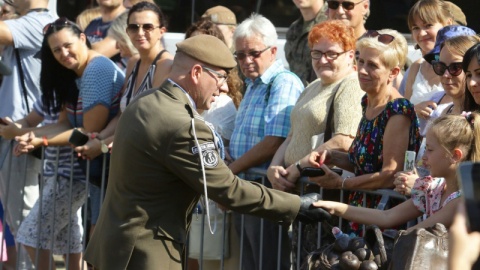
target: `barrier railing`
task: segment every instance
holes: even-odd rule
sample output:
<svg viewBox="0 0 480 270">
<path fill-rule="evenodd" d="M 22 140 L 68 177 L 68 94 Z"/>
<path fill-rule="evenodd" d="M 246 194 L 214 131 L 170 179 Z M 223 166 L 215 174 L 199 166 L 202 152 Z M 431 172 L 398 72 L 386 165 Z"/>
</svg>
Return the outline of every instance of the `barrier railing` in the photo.
<svg viewBox="0 0 480 270">
<path fill-rule="evenodd" d="M 222 244 L 221 249 L 222 253 L 219 259 L 218 269 L 226 269 L 225 266 L 227 260 L 225 252 L 227 249 L 225 245 L 227 237 L 232 233 L 234 220 L 227 222 L 230 217 L 223 214 L 222 225 L 222 230 L 215 232 L 221 234 Z M 189 245 L 200 245 L 200 253 L 198 257 L 198 263 L 199 269 L 204 269 L 204 262 L 207 261 L 204 256 L 205 245 L 210 243 L 204 243 L 205 233 L 210 233 L 209 230 L 205 230 L 205 211 L 202 211 L 197 218 L 201 218 L 201 223 L 200 236 L 196 243 L 190 241 Z M 404 200 L 406 197 L 392 190 L 382 190 L 371 191 L 362 190 L 365 197 L 367 194 L 380 195 L 381 199 L 377 208 L 381 209 L 385 209 L 390 198 Z M 73 181 L 77 181 L 74 176 L 74 164 L 76 161 L 76 154 L 72 151 L 69 161 L 61 161 L 70 163 L 70 174 L 68 196 L 68 215 L 72 221 L 72 215 L 77 215 L 77 212 L 71 211 Z M 237 245 L 238 248 L 230 248 L 230 257 L 238 256 L 238 270 L 243 268 L 242 260 L 244 256 L 244 240 L 243 229 L 237 242 L 230 241 L 230 247 Z M 82 241 L 84 249 L 87 241 L 88 230 L 89 226 L 88 221 L 88 211 L 89 203 L 86 199 L 83 208 L 83 220 L 82 224 L 83 230 Z M 299 223 L 297 234 L 297 249 L 291 252 L 296 252 L 296 258 L 295 265 L 292 265 L 292 269 L 300 269 L 300 263 L 302 240 L 302 224 Z M 43 172 L 40 177 L 39 186 L 39 216 L 38 220 L 41 221 L 41 215 L 44 214 L 42 202 L 43 192 L 43 186 L 45 179 Z M 280 269 L 280 263 L 282 251 L 281 243 L 285 239 L 282 239 L 281 226 L 279 226 L 277 257 L 277 269 Z M 265 170 L 251 169 L 249 173 L 256 174 L 262 179 L 261 183 L 265 185 L 268 181 Z M 259 264 L 262 265 L 263 255 L 263 248 L 265 244 L 263 240 L 263 225 L 260 230 L 259 238 L 260 252 L 258 255 L 260 259 Z M 51 224 L 46 225 L 39 222 L 37 225 L 37 240 L 40 240 L 40 234 L 43 226 L 55 227 L 54 220 L 52 217 Z M 88 177 L 91 163 L 87 162 L 86 169 L 87 178 L 85 182 L 85 192 L 88 192 L 90 185 Z M 316 243 L 318 248 L 322 247 L 321 230 L 321 223 L 319 223 Z M 69 221 L 67 230 L 68 232 L 67 244 L 69 248 L 72 235 L 72 225 Z M 55 234 L 54 230 L 51 230 L 50 239 L 50 250 L 54 250 Z M 7 191 L 11 180 L 8 176 L 11 174 L 11 168 L 3 168 L 8 171 L 3 173 L 9 178 L 5 184 Z M 55 161 L 55 178 L 57 177 L 59 161 L 58 158 L 60 149 L 57 147 L 57 157 Z M 18 256 L 16 269 L 23 269 L 22 260 L 29 259 Z M 302 188 L 300 188 L 301 196 L 304 190 L 303 186 L 309 183 L 308 178 L 301 178 L 300 181 Z M 65 256 L 65 266 L 68 270 L 70 262 L 70 248 Z M 35 255 L 34 264 L 38 265 L 41 255 L 38 248 Z M 9 197 L 17 194 L 6 192 L 7 196 L 3 198 L 5 204 L 8 203 Z M 48 269 L 54 269 L 54 261 L 50 255 Z M 102 191 L 106 184 L 105 171 L 104 170 L 102 176 Z M 245 216 L 241 215 L 241 227 L 243 228 L 245 220 Z M 194 264 L 194 261 L 189 261 L 186 267 L 191 270 L 193 265 L 188 266 L 188 264 Z M 56 201 L 55 201 L 52 214 L 55 216 L 56 212 Z M 103 199 L 104 193 L 100 192 L 100 204 Z M 341 191 L 340 201 L 343 202 L 343 191 Z M 0 245 L 0 255 L 3 250 L 3 245 Z M 324 190 L 320 188 L 320 193 L 323 195 Z M 9 214 L 7 209 L 5 209 L 5 215 Z M 11 165 L 11 161 L 12 157 L 10 155 L 10 162 L 6 162 Z M 19 206 L 19 210 L 22 211 L 23 206 Z M 0 239 L 4 241 L 4 233 Z M 54 189 L 58 188 L 55 182 Z M 3 223 L 5 229 L 5 217 Z M 0 263 L 0 269 L 4 264 Z M 341 227 L 342 219 L 339 220 Z M 44 157 L 42 157 L 42 164 L 44 161 Z M 81 269 L 85 268 L 83 263 Z M 25 164 L 25 171 L 28 165 Z M 25 190 L 19 192 L 23 194 Z"/>
<path fill-rule="evenodd" d="M 378 195 L 382 197 L 376 209 L 386 209 L 388 205 L 388 201 L 391 199 L 405 200 L 406 197 L 392 190 L 386 189 L 382 189 L 378 190 L 356 190 L 362 192 L 364 197 L 368 195 Z M 239 244 L 230 242 L 230 245 L 239 245 L 239 262 L 238 269 L 243 269 L 242 260 L 244 255 L 243 252 L 244 240 L 243 242 L 244 235 L 240 234 Z M 302 223 L 299 222 L 297 237 L 297 243 L 296 258 L 300 258 L 302 242 Z M 265 181 L 268 181 L 265 170 L 257 169 L 250 169 L 247 173 L 255 174 L 262 178 L 261 183 L 265 185 Z M 280 263 L 281 249 L 280 245 L 282 241 L 281 237 L 281 233 L 279 233 L 279 240 L 278 238 L 279 247 L 277 251 L 277 269 L 280 269 Z M 317 249 L 322 246 L 321 231 L 321 222 L 319 222 L 317 236 Z M 304 186 L 310 183 L 307 178 L 305 177 L 300 179 L 301 186 L 300 191 L 300 195 L 303 195 Z M 300 269 L 301 265 L 300 264 L 301 260 L 297 259 L 291 269 Z M 198 261 L 199 269 L 204 269 L 203 264 L 203 256 L 200 256 Z M 260 251 L 263 250 L 262 236 L 263 228 L 261 228 L 261 232 L 259 236 L 260 240 Z M 189 243 L 190 245 L 195 244 L 202 246 L 200 247 L 204 247 L 203 234 L 199 243 Z M 224 256 L 222 256 L 219 269 L 224 269 Z M 223 241 L 222 250 L 226 250 L 226 241 Z M 341 202 L 343 202 L 343 189 L 340 193 Z M 342 219 L 339 217 L 339 226 L 342 227 Z M 225 238 L 226 225 L 224 227 L 224 231 L 222 232 Z M 323 188 L 320 188 L 320 195 L 324 192 Z M 244 226 L 243 219 L 244 214 L 242 217 L 242 227 Z M 262 258 L 262 253 L 260 253 L 258 257 Z M 364 199 L 363 202 L 365 207 L 366 200 Z M 363 230 L 365 230 L 365 225 L 363 225 Z M 202 227 L 202 233 L 205 228 Z M 203 211 L 201 215 L 205 215 Z M 202 226 L 206 226 L 204 222 Z M 230 254 L 230 256 L 234 256 L 234 254 Z M 188 265 L 186 269 L 189 269 Z"/>
</svg>

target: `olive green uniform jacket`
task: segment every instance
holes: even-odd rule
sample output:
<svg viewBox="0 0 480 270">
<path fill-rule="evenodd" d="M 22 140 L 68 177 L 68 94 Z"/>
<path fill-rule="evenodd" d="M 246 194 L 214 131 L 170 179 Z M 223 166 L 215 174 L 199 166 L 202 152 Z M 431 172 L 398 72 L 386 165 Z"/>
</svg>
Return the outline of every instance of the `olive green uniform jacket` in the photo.
<svg viewBox="0 0 480 270">
<path fill-rule="evenodd" d="M 123 113 L 116 129 L 114 146 L 112 152 L 109 179 L 105 200 L 91 240 L 88 245 L 85 256 L 87 261 L 100 270 L 145 269 L 159 270 L 182 269 L 186 239 L 193 209 L 204 190 L 200 158 L 194 137 L 195 132 L 203 154 L 209 198 L 235 211 L 260 216 L 289 225 L 296 216 L 300 207 L 299 196 L 268 189 L 261 185 L 240 179 L 233 174 L 219 157 L 214 141 L 213 133 L 193 108 L 185 92 L 168 79 L 160 88 L 147 91 L 129 105 Z M 191 128 L 193 119 L 195 129 Z"/>
</svg>

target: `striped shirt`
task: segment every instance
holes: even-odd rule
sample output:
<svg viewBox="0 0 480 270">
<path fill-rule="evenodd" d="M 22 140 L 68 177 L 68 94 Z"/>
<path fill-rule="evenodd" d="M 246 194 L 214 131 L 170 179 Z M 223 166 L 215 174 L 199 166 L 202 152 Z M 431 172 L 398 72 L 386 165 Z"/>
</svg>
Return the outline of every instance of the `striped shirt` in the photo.
<svg viewBox="0 0 480 270">
<path fill-rule="evenodd" d="M 59 155 L 58 158 L 58 175 L 66 178 L 70 178 L 71 170 L 71 162 L 73 161 L 74 170 L 73 177 L 74 180 L 85 181 L 85 176 L 79 165 L 77 161 L 76 155 L 72 155 L 74 150 L 68 146 L 60 146 L 58 147 L 45 147 L 44 170 L 44 177 L 51 177 L 55 175 L 57 156 L 57 151 Z M 43 119 L 42 125 L 46 125 L 53 124 L 57 122 L 60 113 L 48 112 L 45 106 L 43 106 L 42 99 L 38 99 L 33 108 Z"/>
</svg>

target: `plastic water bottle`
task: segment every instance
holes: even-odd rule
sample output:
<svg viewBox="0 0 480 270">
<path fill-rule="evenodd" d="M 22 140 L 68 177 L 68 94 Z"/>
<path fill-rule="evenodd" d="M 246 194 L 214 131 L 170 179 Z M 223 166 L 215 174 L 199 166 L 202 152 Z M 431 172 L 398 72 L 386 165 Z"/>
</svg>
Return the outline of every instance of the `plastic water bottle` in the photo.
<svg viewBox="0 0 480 270">
<path fill-rule="evenodd" d="M 332 233 L 336 239 L 337 239 L 345 235 L 346 236 L 341 230 L 341 229 L 337 227 L 333 227 L 332 229 Z"/>
</svg>

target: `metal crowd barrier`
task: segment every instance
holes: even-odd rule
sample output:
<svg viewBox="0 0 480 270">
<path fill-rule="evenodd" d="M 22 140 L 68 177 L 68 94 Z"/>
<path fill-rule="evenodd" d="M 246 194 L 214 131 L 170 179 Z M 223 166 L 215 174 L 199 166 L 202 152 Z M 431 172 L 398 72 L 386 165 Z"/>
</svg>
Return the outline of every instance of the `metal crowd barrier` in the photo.
<svg viewBox="0 0 480 270">
<path fill-rule="evenodd" d="M 390 189 L 381 189 L 372 191 L 368 190 L 360 190 L 363 194 L 364 198 L 363 203 L 366 207 L 366 201 L 365 196 L 370 195 L 378 195 L 382 197 L 376 209 L 387 209 L 388 205 L 388 201 L 392 198 L 400 200 L 406 200 L 406 197 Z M 243 257 L 243 248 L 244 234 L 240 235 L 239 243 L 234 243 L 230 242 L 230 245 L 239 245 L 240 254 L 239 255 L 239 264 L 238 268 L 239 270 L 243 269 L 242 261 Z M 299 222 L 297 238 L 298 237 L 297 243 L 296 258 L 300 258 L 302 242 L 301 244 L 302 236 L 301 234 L 302 230 L 302 223 Z M 250 169 L 248 173 L 256 174 L 262 178 L 262 185 L 268 180 L 266 176 L 266 170 L 256 169 Z M 280 232 L 278 241 L 279 245 L 277 252 L 277 269 L 280 269 L 280 263 L 281 249 L 280 244 L 282 241 Z M 317 237 L 317 249 L 322 246 L 321 237 L 321 222 L 319 222 Z M 310 183 L 306 177 L 300 178 L 301 186 L 301 195 L 303 195 L 304 185 Z M 225 238 L 228 233 L 225 225 L 222 233 L 224 241 L 222 250 L 226 250 L 225 243 Z M 296 265 L 291 265 L 291 269 L 295 269 L 299 270 L 301 266 L 300 263 L 301 259 L 296 259 Z M 201 255 L 197 262 L 200 270 L 204 269 L 203 265 L 204 261 Z M 204 237 L 202 234 L 201 243 L 189 243 L 190 245 L 194 244 L 199 245 L 203 250 L 203 246 L 209 243 L 204 243 Z M 220 263 L 219 269 L 224 269 L 225 258 L 222 256 Z M 343 202 L 343 189 L 340 192 L 340 202 Z M 263 244 L 260 240 L 260 253 L 263 249 Z M 339 226 L 342 227 L 342 218 L 339 218 Z M 263 226 L 261 232 L 259 237 L 262 237 L 263 233 Z M 323 188 L 320 188 L 320 194 L 323 194 Z M 195 269 L 195 267 L 191 268 L 187 265 L 186 269 Z M 202 212 L 202 219 L 206 213 Z M 233 224 L 229 230 L 233 230 Z M 262 258 L 261 252 L 258 257 Z M 365 225 L 363 225 L 363 230 L 365 231 Z M 242 216 L 242 227 L 243 225 L 243 215 Z M 190 260 L 189 263 L 196 263 Z M 203 232 L 203 226 L 201 231 Z M 205 223 L 203 223 L 204 227 Z"/>
<path fill-rule="evenodd" d="M 70 156 L 70 160 L 64 161 L 64 164 L 70 164 L 70 172 L 68 196 L 67 203 L 69 220 L 67 229 L 68 233 L 67 243 L 68 251 L 64 256 L 64 266 L 60 264 L 55 269 L 69 269 L 70 257 L 71 252 L 72 224 L 71 222 L 73 215 L 77 215 L 79 212 L 72 212 L 72 193 L 73 181 L 79 181 L 74 179 L 74 163 L 77 159 L 76 154 L 72 148 Z M 4 198 L 1 198 L 4 208 L 4 217 L 1 221 L 5 232 L 6 228 L 6 216 L 9 214 L 6 206 L 11 196 L 23 196 L 25 192 L 25 183 L 22 190 L 16 193 L 9 191 L 10 181 L 16 180 L 10 177 L 12 171 L 12 167 L 2 169 L 5 173 L 7 179 L 4 179 L 6 192 Z M 33 265 L 38 265 L 40 257 L 40 251 L 37 247 L 35 257 L 32 261 L 18 243 L 15 243 L 17 247 L 17 257 L 15 269 L 35 269 Z M 49 226 L 52 228 L 50 236 L 50 254 L 53 255 L 55 231 L 54 228 L 55 217 L 57 210 L 57 198 L 55 192 L 55 200 L 53 206 L 53 210 L 51 224 L 42 224 L 40 217 L 37 225 L 38 231 L 36 240 L 40 241 L 40 229 L 44 226 Z M 83 234 L 81 241 L 83 246 L 82 250 L 85 250 L 88 233 L 88 210 L 89 204 L 87 199 L 80 208 L 83 213 L 81 226 Z M 41 161 L 42 167 L 38 182 L 39 186 L 39 197 L 37 201 L 39 206 L 39 218 L 44 211 L 42 203 L 44 182 L 46 179 L 43 174 L 43 165 L 45 160 L 44 151 L 42 151 L 42 156 Z M 90 168 L 90 161 L 87 161 L 86 170 L 86 175 L 85 188 L 86 194 L 89 194 L 89 181 L 88 176 Z M 106 157 L 104 157 L 101 187 L 105 191 L 106 179 L 106 170 L 105 172 Z M 56 146 L 57 150 L 57 154 L 55 162 L 54 177 L 56 180 L 58 175 L 59 156 L 60 148 Z M 56 263 L 53 256 L 49 256 L 49 269 L 54 269 Z M 5 233 L 2 233 L 0 238 L 1 244 L 5 239 Z M 103 200 L 104 192 L 100 192 L 100 205 Z M 0 244 L 0 254 L 3 254 L 4 245 Z M 81 270 L 86 269 L 86 264 L 82 261 Z M 0 269 L 4 269 L 5 262 L 0 262 Z M 57 191 L 57 180 L 53 185 L 53 189 Z M 18 210 L 22 211 L 24 205 L 19 205 Z M 13 144 L 15 143 L 11 142 L 9 151 L 12 151 Z M 27 177 L 25 172 L 23 179 L 24 184 Z M 25 163 L 24 173 L 29 165 Z M 10 156 L 9 165 L 14 157 Z M 37 241 L 36 247 L 39 246 Z"/>
<path fill-rule="evenodd" d="M 378 190 L 374 191 L 362 191 L 365 197 L 367 194 L 380 195 L 381 199 L 378 209 L 385 209 L 390 198 L 394 198 L 402 200 L 406 199 L 405 196 L 391 190 Z M 204 242 L 205 211 L 202 212 L 198 218 L 202 218 L 202 225 L 200 243 L 189 243 L 189 245 L 200 245 L 200 255 L 198 259 L 198 263 L 199 269 L 204 269 L 203 265 L 205 260 L 203 256 Z M 87 240 L 88 230 L 89 227 L 87 223 L 88 219 L 88 211 L 87 211 L 89 204 L 87 199 L 83 206 L 83 237 L 82 242 L 84 251 Z M 226 251 L 225 241 L 230 230 L 234 230 L 233 220 L 229 223 L 231 227 L 227 227 L 227 215 L 225 215 L 222 221 L 224 225 L 222 231 L 218 231 L 215 233 L 221 233 L 223 241 L 222 251 Z M 237 243 L 230 242 L 230 246 L 235 245 L 239 245 L 239 254 L 232 254 L 230 256 L 239 256 L 239 262 L 238 269 L 243 269 L 242 260 L 244 255 L 243 248 L 244 239 L 243 230 L 242 233 L 239 237 L 239 242 Z M 73 173 L 73 165 L 76 160 L 76 156 L 72 149 L 70 164 L 71 172 L 70 176 L 69 205 L 72 203 L 72 184 L 74 180 Z M 280 269 L 281 244 L 282 240 L 281 230 L 279 230 L 277 257 L 277 269 Z M 252 169 L 248 171 L 258 175 L 261 177 L 263 185 L 267 180 L 265 170 Z M 300 254 L 302 225 L 303 224 L 299 223 L 298 230 L 298 244 L 296 252 L 298 258 L 300 258 Z M 44 177 L 42 172 L 40 177 L 39 186 L 39 199 L 43 197 L 43 187 Z M 24 267 L 21 260 L 26 259 L 21 256 L 17 257 L 16 269 L 30 269 Z M 321 224 L 320 222 L 318 227 L 317 248 L 322 247 L 321 236 Z M 219 261 L 219 269 L 225 269 L 225 254 L 222 254 L 221 258 Z M 65 256 L 65 269 L 68 269 L 70 258 L 70 251 Z M 104 190 L 106 183 L 105 177 L 106 173 L 104 169 L 102 177 L 102 190 Z M 39 249 L 37 249 L 35 259 L 32 264 L 37 265 L 39 260 Z M 292 265 L 292 269 L 300 269 L 300 259 L 296 259 L 296 265 Z M 57 157 L 55 169 L 55 177 L 58 172 L 58 158 L 59 148 L 57 148 Z M 7 195 L 2 199 L 6 205 L 8 203 L 9 197 L 13 195 L 7 192 Z M 194 269 L 190 264 L 195 263 L 195 261 L 189 260 L 186 265 L 186 269 Z M 54 234 L 53 236 L 53 229 L 50 236 L 51 243 L 50 250 L 53 250 Z M 53 269 L 55 263 L 50 255 L 49 269 Z M 264 243 L 260 239 L 260 258 L 263 258 L 262 252 Z M 303 178 L 300 180 L 302 186 L 308 184 L 308 178 Z M 85 180 L 85 188 L 88 195 L 89 185 L 89 179 Z M 71 225 L 69 221 L 68 230 L 69 234 L 68 241 L 70 241 L 71 231 Z M 41 204 L 42 200 L 39 200 L 40 210 L 39 215 L 41 215 L 43 209 Z M 89 173 L 90 162 L 87 162 L 87 178 Z M 103 201 L 103 192 L 100 192 L 100 202 Z M 69 206 L 69 216 L 75 215 L 78 213 L 72 213 Z M 263 233 L 263 228 L 262 226 L 259 237 L 262 239 Z M 0 245 L 0 255 L 3 251 L 3 245 Z M 4 213 L 5 217 L 9 212 L 5 208 Z M 7 180 L 6 187 L 7 191 L 10 183 Z M 244 217 L 242 214 L 242 228 L 244 225 Z M 39 223 L 37 228 L 41 228 L 44 224 Z M 343 203 L 343 191 L 341 191 L 341 200 Z M 0 240 L 3 242 L 4 238 L 4 234 L 3 233 Z M 5 218 L 2 221 L 5 229 Z M 3 268 L 3 263 L 0 263 L 0 268 Z M 53 210 L 55 216 L 55 202 Z M 44 158 L 42 154 L 42 163 L 43 165 Z M 323 194 L 323 189 L 320 189 L 320 193 Z M 104 168 L 106 163 L 106 159 L 104 159 Z M 23 204 L 19 208 L 20 212 L 23 206 Z M 84 269 L 85 264 L 82 264 L 82 269 Z M 23 196 L 24 190 L 20 192 Z M 340 227 L 341 225 L 342 219 L 340 219 Z M 27 168 L 27 164 L 25 164 L 25 169 Z M 53 227 L 54 223 L 49 225 Z M 70 242 L 68 242 L 68 246 L 70 247 Z M 188 252 L 188 247 L 187 245 L 186 251 Z M 367 200 L 363 200 L 365 205 L 366 201 Z M 10 175 L 9 171 L 6 175 Z M 37 235 L 37 239 L 39 239 L 39 235 Z M 230 249 L 232 253 L 234 249 Z M 6 169 L 10 170 L 11 168 Z"/>
</svg>

